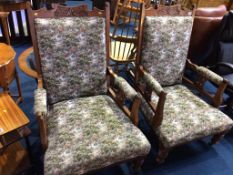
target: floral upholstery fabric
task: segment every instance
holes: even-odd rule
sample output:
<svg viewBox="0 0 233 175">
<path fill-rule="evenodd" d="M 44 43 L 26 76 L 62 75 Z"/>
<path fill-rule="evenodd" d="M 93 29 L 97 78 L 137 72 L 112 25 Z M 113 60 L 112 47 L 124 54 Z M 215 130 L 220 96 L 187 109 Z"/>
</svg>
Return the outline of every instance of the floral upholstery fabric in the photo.
<svg viewBox="0 0 233 175">
<path fill-rule="evenodd" d="M 49 145 L 45 155 L 45 174 L 48 175 L 63 174 L 61 175 L 81 174 L 104 167 L 109 165 L 140 156 L 146 156 L 150 150 L 150 145 L 148 141 L 139 129 L 132 124 L 130 120 L 121 110 L 109 96 L 103 95 L 86 97 L 60 102 L 53 105 L 50 111 L 50 115 L 48 118 L 48 129 L 49 133 L 48 135 Z"/>
<path fill-rule="evenodd" d="M 41 114 L 46 115 L 47 113 L 47 94 L 45 89 L 36 89 L 34 93 L 34 113 L 37 114 Z"/>
<path fill-rule="evenodd" d="M 216 84 L 219 85 L 223 82 L 223 78 L 217 74 L 206 68 L 202 66 L 197 66 L 196 69 L 196 71 L 204 77 L 208 79 L 209 80 L 210 80 Z"/>
<path fill-rule="evenodd" d="M 141 62 L 145 69 L 163 86 L 175 84 L 181 82 L 183 73 L 185 66 L 189 45 L 193 21 L 192 17 L 186 16 L 175 17 L 173 16 L 163 16 L 159 17 L 147 17 L 145 18 L 143 38 L 142 49 Z"/>
<path fill-rule="evenodd" d="M 206 136 L 215 134 L 223 132 L 229 130 L 233 125 L 233 121 L 226 115 L 216 108 L 211 106 L 192 93 L 189 89 L 182 85 L 176 85 L 164 88 L 167 93 L 168 92 L 164 108 L 164 114 L 162 123 L 159 128 L 153 128 L 161 141 L 165 147 L 171 147 Z M 142 105 L 142 111 L 151 124 L 154 114 L 147 104 L 145 100 L 143 100 Z M 156 104 L 159 98 L 154 94 L 152 96 L 152 101 Z"/>
<path fill-rule="evenodd" d="M 129 84 L 126 80 L 121 77 L 117 76 L 115 77 L 114 78 L 114 84 L 123 91 L 125 95 L 128 99 L 133 100 L 137 97 L 139 97 L 137 93 Z"/>
<path fill-rule="evenodd" d="M 36 18 L 35 23 L 41 61 L 42 71 L 45 89 L 47 90 L 48 100 L 50 104 L 76 97 L 89 95 L 106 93 L 107 89 L 106 80 L 106 57 L 105 34 L 105 19 L 98 17 L 74 17 L 70 18 L 66 18 L 48 19 Z"/>
<path fill-rule="evenodd" d="M 151 75 L 146 72 L 145 72 L 141 80 L 141 83 L 145 83 L 146 84 L 155 92 L 157 93 L 155 94 L 160 94 L 163 90 L 163 89 L 156 79 L 151 76 Z"/>
</svg>

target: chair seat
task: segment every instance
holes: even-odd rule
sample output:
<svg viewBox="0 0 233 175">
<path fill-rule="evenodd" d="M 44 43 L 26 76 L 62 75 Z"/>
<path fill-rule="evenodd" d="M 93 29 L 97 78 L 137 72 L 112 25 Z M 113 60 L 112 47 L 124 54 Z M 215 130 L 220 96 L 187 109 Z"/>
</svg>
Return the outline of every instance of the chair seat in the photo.
<svg viewBox="0 0 233 175">
<path fill-rule="evenodd" d="M 103 95 L 95 96 L 74 99 L 57 103 L 53 105 L 48 118 L 48 135 L 49 145 L 45 155 L 45 174 L 64 174 L 62 175 L 70 174 L 81 174 L 101 168 L 105 167 L 112 164 L 131 159 L 147 155 L 150 149 L 150 145 L 148 141 L 141 131 L 132 124 L 130 120 L 121 110 L 109 96 Z"/>
<path fill-rule="evenodd" d="M 226 115 L 217 109 L 211 106 L 196 96 L 186 87 L 182 85 L 175 85 L 173 86 L 165 87 L 164 90 L 168 93 L 165 104 L 164 109 L 164 116 L 162 124 L 159 128 L 152 127 L 156 133 L 159 137 L 163 145 L 168 148 L 173 147 L 180 144 L 207 136 L 223 132 L 228 130 L 233 126 L 233 121 Z M 143 100 L 142 105 L 142 111 L 145 115 L 151 125 L 152 124 L 153 113 L 147 104 L 145 100 Z M 157 103 L 158 99 L 154 93 L 151 98 L 153 102 Z"/>
</svg>

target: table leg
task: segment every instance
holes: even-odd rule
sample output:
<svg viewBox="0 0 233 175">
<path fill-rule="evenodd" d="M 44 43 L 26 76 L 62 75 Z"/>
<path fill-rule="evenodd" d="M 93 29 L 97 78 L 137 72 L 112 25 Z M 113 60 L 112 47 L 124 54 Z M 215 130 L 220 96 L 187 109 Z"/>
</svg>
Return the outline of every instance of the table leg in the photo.
<svg viewBox="0 0 233 175">
<path fill-rule="evenodd" d="M 18 89 L 18 94 L 19 96 L 17 102 L 18 103 L 22 102 L 23 100 L 21 88 L 20 81 L 17 71 L 16 69 L 15 73 L 16 81 Z"/>
</svg>

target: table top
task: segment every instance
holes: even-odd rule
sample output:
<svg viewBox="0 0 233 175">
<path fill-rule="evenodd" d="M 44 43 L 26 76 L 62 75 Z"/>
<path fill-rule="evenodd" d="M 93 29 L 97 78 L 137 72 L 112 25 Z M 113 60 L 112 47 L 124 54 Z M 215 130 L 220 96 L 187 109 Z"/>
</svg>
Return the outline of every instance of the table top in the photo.
<svg viewBox="0 0 233 175">
<path fill-rule="evenodd" d="M 0 67 L 8 63 L 10 60 L 14 59 L 16 54 L 13 48 L 10 46 L 4 43 L 0 43 Z"/>
<path fill-rule="evenodd" d="M 15 130 L 20 128 L 28 124 L 29 124 L 29 120 L 23 112 L 11 97 L 6 93 L 2 93 L 1 95 L 0 93 L 0 136 L 1 136 Z"/>
</svg>

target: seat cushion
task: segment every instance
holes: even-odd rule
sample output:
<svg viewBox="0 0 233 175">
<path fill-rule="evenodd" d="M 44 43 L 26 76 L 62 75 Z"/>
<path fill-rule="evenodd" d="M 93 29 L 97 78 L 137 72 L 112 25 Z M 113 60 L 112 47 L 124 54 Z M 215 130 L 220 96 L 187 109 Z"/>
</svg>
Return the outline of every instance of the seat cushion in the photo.
<svg viewBox="0 0 233 175">
<path fill-rule="evenodd" d="M 186 87 L 182 85 L 176 85 L 174 86 L 166 87 L 164 88 L 167 93 L 167 96 L 164 108 L 164 116 L 161 126 L 157 128 L 152 127 L 165 147 L 171 147 L 206 136 L 223 132 L 228 130 L 233 126 L 233 121 L 226 115 L 216 108 L 211 106 L 196 96 Z M 145 101 L 144 99 L 142 105 L 142 110 L 151 125 L 152 125 L 153 113 Z M 152 97 L 152 101 L 156 103 L 158 100 L 157 96 L 153 94 Z"/>
<path fill-rule="evenodd" d="M 52 104 L 64 100 L 77 97 L 103 94 L 107 92 L 106 77 L 106 55 L 105 32 L 105 19 L 100 17 L 70 17 L 66 18 L 54 18 L 44 19 L 38 18 L 35 20 L 35 24 L 39 50 L 41 61 L 41 66 L 45 89 L 46 87 L 49 104 Z"/>
<path fill-rule="evenodd" d="M 49 145 L 45 155 L 45 174 L 63 174 L 61 175 L 82 174 L 94 170 L 105 167 L 109 165 L 140 156 L 146 156 L 150 149 L 150 145 L 146 138 L 139 129 L 132 124 L 130 120 L 121 110 L 110 97 L 101 95 L 99 96 L 95 96 L 83 98 L 79 98 L 54 104 L 51 110 L 48 119 L 48 125 L 49 133 L 48 135 Z"/>
<path fill-rule="evenodd" d="M 181 81 L 187 57 L 189 45 L 190 38 L 192 29 L 193 19 L 191 16 L 170 16 L 152 17 L 146 16 L 144 24 L 144 28 L 142 50 L 142 55 L 141 62 L 145 69 L 163 86 L 171 85 L 173 84 L 180 83 Z"/>
</svg>

